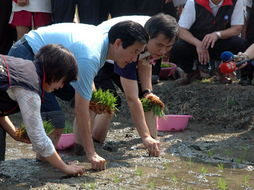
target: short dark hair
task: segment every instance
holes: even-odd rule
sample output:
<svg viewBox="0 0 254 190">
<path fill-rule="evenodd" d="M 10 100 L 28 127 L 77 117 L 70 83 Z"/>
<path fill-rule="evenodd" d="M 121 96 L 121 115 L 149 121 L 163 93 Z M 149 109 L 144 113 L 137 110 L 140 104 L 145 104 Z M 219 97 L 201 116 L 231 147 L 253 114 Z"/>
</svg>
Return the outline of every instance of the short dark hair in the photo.
<svg viewBox="0 0 254 190">
<path fill-rule="evenodd" d="M 155 38 L 160 34 L 162 34 L 166 36 L 170 40 L 177 36 L 179 30 L 177 22 L 175 18 L 169 15 L 161 13 L 151 17 L 146 23 L 144 27 L 149 35 L 150 39 Z"/>
<path fill-rule="evenodd" d="M 78 69 L 76 61 L 76 60 L 73 54 L 67 49 L 61 45 L 55 44 L 49 44 L 47 45 L 42 47 L 36 55 L 35 58 L 35 62 L 42 65 L 45 73 L 46 79 L 45 83 L 46 82 L 49 84 L 60 81 L 63 77 L 64 79 L 64 84 L 66 84 L 72 81 L 77 81 Z"/>
<path fill-rule="evenodd" d="M 141 42 L 139 43 L 145 44 L 148 42 L 149 38 L 149 37 L 146 31 L 143 27 L 143 26 L 138 23 L 131 21 L 127 20 L 129 21 L 123 21 L 118 23 L 111 27 L 108 34 L 109 41 L 112 45 L 114 43 L 116 39 L 121 39 L 122 41 L 122 46 L 124 49 L 132 45 L 136 42 Z"/>
</svg>

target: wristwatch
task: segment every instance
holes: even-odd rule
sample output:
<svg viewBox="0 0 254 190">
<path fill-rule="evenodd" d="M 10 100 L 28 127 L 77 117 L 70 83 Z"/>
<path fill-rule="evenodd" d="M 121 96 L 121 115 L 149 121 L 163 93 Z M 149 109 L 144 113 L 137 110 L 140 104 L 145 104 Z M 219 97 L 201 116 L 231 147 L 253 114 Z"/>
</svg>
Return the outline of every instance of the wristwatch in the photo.
<svg viewBox="0 0 254 190">
<path fill-rule="evenodd" d="M 217 31 L 214 33 L 217 35 L 218 39 L 221 39 L 221 32 Z"/>
<path fill-rule="evenodd" d="M 148 89 L 144 90 L 141 94 L 144 98 L 144 95 L 152 93 L 152 90 Z"/>
</svg>

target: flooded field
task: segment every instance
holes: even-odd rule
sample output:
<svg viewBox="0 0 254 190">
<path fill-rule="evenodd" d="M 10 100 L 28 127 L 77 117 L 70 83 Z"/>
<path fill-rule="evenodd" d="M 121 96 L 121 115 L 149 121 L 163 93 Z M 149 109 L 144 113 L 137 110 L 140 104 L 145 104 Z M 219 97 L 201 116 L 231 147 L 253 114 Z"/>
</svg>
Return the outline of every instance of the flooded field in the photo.
<svg viewBox="0 0 254 190">
<path fill-rule="evenodd" d="M 217 114 L 229 119 L 215 120 L 212 116 L 206 120 L 201 116 L 195 114 L 202 112 L 199 110 L 194 110 L 194 106 L 190 109 L 188 104 L 194 100 L 191 98 L 181 104 L 185 107 L 177 107 L 177 100 L 174 99 L 174 104 L 171 103 L 174 97 L 182 98 L 176 88 L 174 92 L 167 90 L 169 101 L 165 100 L 165 94 L 162 98 L 166 104 L 171 106 L 168 111 L 173 107 L 176 113 L 179 110 L 190 110 L 190 112 L 181 112 L 181 114 L 190 114 L 194 116 L 185 130 L 181 132 L 159 132 L 159 139 L 161 143 L 161 157 L 149 157 L 136 131 L 133 127 L 128 111 L 124 110 L 115 117 L 113 122 L 105 144 L 103 145 L 96 144 L 96 149 L 99 155 L 103 156 L 107 161 L 107 170 L 98 172 L 93 171 L 85 156 L 80 156 L 74 155 L 72 149 L 60 153 L 65 161 L 70 161 L 75 160 L 86 167 L 86 174 L 80 177 L 68 177 L 45 163 L 37 162 L 33 151 L 31 145 L 20 143 L 15 141 L 9 137 L 7 139 L 7 148 L 6 161 L 0 164 L 0 189 L 4 190 L 23 189 L 46 190 L 103 189 L 136 189 L 199 190 L 254 190 L 254 131 L 252 125 L 252 120 L 248 118 L 253 110 L 246 110 L 246 106 L 242 104 L 240 106 L 245 108 L 247 115 L 241 115 L 242 119 L 241 127 L 235 127 L 236 123 L 228 124 L 231 118 L 227 117 L 226 113 L 231 113 L 231 109 L 224 110 L 225 114 L 223 116 L 222 111 L 214 110 Z M 173 85 L 169 82 L 162 83 L 172 90 Z M 237 106 L 237 98 L 235 108 L 239 115 L 241 112 Z M 190 89 L 198 89 L 194 84 Z M 185 89 L 188 93 L 192 93 L 189 89 Z M 210 111 L 205 114 L 211 115 Z M 158 91 L 159 96 L 162 92 Z M 215 101 L 211 99 L 210 103 Z M 217 88 L 225 88 L 221 86 Z"/>
</svg>

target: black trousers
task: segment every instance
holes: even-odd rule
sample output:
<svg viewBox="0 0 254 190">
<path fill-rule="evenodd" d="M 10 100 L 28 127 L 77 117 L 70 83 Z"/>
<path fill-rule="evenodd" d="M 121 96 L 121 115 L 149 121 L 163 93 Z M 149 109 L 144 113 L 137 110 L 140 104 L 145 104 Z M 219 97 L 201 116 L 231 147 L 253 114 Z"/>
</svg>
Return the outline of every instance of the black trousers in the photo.
<svg viewBox="0 0 254 190">
<path fill-rule="evenodd" d="M 108 90 L 112 93 L 113 93 L 116 98 L 117 98 L 117 107 L 119 108 L 121 105 L 121 99 L 119 95 L 117 93 L 117 89 L 116 91 L 115 85 L 121 89 L 123 92 L 123 89 L 120 80 L 120 76 L 115 73 L 114 72 L 114 64 L 113 64 L 106 62 L 105 62 L 104 66 L 100 69 L 97 75 L 94 80 L 94 81 L 96 88 L 97 89 L 101 89 L 104 91 Z"/>
<path fill-rule="evenodd" d="M 5 160 L 5 156 L 6 142 L 6 133 L 5 131 L 1 126 L 0 124 L 0 161 L 4 161 Z"/>
<path fill-rule="evenodd" d="M 1 0 L 0 3 L 0 54 L 7 54 L 13 43 L 16 39 L 16 29 L 12 27 L 8 24 L 10 17 L 12 9 L 12 0 Z"/>
<path fill-rule="evenodd" d="M 254 44 L 254 23 L 253 25 L 254 17 L 254 0 L 252 2 L 253 4 L 251 8 L 249 13 L 249 17 L 247 22 L 246 35 L 247 47 L 251 45 L 253 42 Z"/>
<path fill-rule="evenodd" d="M 72 22 L 73 22 L 74 17 L 76 8 L 76 4 L 77 5 L 79 20 L 80 18 L 80 23 L 92 24 L 95 25 L 99 24 L 99 23 L 98 19 L 99 15 L 100 0 L 52 0 L 52 11 L 53 23 Z"/>
<path fill-rule="evenodd" d="M 125 16 L 130 15 L 147 15 L 152 16 L 158 13 L 162 12 L 166 14 L 170 14 L 172 16 L 176 18 L 177 16 L 177 11 L 175 7 L 174 8 L 173 3 L 164 4 L 164 0 L 101 0 L 100 2 L 99 19 L 99 23 L 103 22 L 103 21 L 107 20 L 109 14 L 113 17 Z"/>
<path fill-rule="evenodd" d="M 185 73 L 191 73 L 194 61 L 198 59 L 198 56 L 196 51 L 196 47 L 180 39 L 174 45 L 172 49 L 171 54 L 170 61 L 176 64 L 183 69 Z M 222 40 L 218 40 L 215 44 L 214 48 L 209 48 L 210 59 L 219 60 L 220 60 L 220 54 L 224 51 L 230 51 L 234 54 L 236 54 L 241 51 L 242 52 L 244 51 L 245 47 L 245 42 L 242 38 L 238 37 L 233 37 L 231 38 Z"/>
</svg>

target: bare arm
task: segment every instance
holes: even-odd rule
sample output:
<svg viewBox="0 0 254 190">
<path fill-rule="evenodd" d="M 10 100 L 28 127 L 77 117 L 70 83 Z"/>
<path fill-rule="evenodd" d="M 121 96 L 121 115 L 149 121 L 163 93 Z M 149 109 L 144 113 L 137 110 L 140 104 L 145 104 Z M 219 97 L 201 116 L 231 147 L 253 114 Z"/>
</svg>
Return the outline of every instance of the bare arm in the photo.
<svg viewBox="0 0 254 190">
<path fill-rule="evenodd" d="M 142 91 L 146 90 L 147 89 L 153 90 L 152 89 L 152 81 L 151 83 L 152 79 L 151 80 L 152 72 L 152 65 L 147 63 L 145 63 L 141 61 L 139 61 L 138 64 L 138 74 L 141 86 Z"/>
<path fill-rule="evenodd" d="M 18 0 L 16 1 L 19 6 L 25 6 L 29 4 L 29 0 Z"/>
<path fill-rule="evenodd" d="M 149 153 L 154 156 L 159 156 L 160 152 L 159 147 L 159 142 L 151 137 L 150 134 L 148 127 L 146 123 L 143 108 L 141 102 L 138 97 L 138 90 L 137 81 L 133 80 L 126 79 L 121 77 L 121 81 L 124 91 L 128 104 L 131 114 L 132 119 L 144 144 L 148 149 Z"/>
<path fill-rule="evenodd" d="M 229 28 L 224 30 L 218 31 L 216 31 L 212 33 L 205 35 L 205 36 L 202 41 L 202 45 L 207 49 L 210 47 L 213 48 L 215 44 L 216 41 L 220 39 L 226 39 L 230 38 L 234 36 L 238 36 L 241 32 L 243 28 L 243 26 L 241 25 L 234 25 L 236 26 L 232 26 Z M 217 35 L 216 32 L 219 32 L 220 34 L 220 36 Z"/>
<path fill-rule="evenodd" d="M 75 107 L 76 121 L 76 125 L 78 134 L 80 134 L 81 138 L 81 142 L 86 152 L 86 155 L 88 159 L 91 163 L 92 164 L 92 168 L 97 170 L 101 170 L 105 169 L 106 163 L 105 159 L 101 157 L 95 152 L 90 125 L 90 121 L 89 106 L 90 101 L 87 100 L 83 98 L 80 94 L 76 92 L 75 95 Z"/>
<path fill-rule="evenodd" d="M 236 26 L 231 26 L 230 28 L 220 31 L 221 35 L 221 39 L 227 39 L 234 36 L 238 36 L 241 32 L 243 28 L 243 26 L 241 25 L 234 25 Z"/>
<path fill-rule="evenodd" d="M 52 142 L 47 136 L 44 129 L 40 113 L 41 101 L 39 95 L 34 92 L 17 87 L 8 90 L 8 95 L 18 102 L 22 117 L 24 121 L 28 135 L 32 143 L 34 150 L 42 155 L 51 165 L 69 175 L 74 175 L 83 174 L 85 170 L 83 166 L 69 165 L 65 164 L 56 151 Z"/>
<path fill-rule="evenodd" d="M 10 136 L 15 139 L 16 136 L 15 135 L 16 130 L 15 127 L 11 121 L 8 116 L 2 116 L 4 117 L 0 117 L 0 123 L 1 125 Z"/>
<path fill-rule="evenodd" d="M 247 54 L 249 59 L 254 59 L 254 44 L 253 44 L 249 47 L 248 48 L 244 53 Z"/>
<path fill-rule="evenodd" d="M 210 60 L 210 58 L 208 50 L 203 46 L 202 41 L 201 41 L 191 34 L 187 29 L 180 27 L 179 32 L 180 30 L 179 34 L 180 38 L 190 44 L 191 44 L 196 47 L 196 49 L 198 56 L 199 62 L 202 64 L 207 64 Z"/>
</svg>

